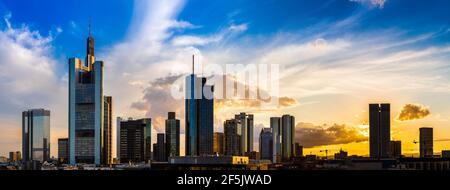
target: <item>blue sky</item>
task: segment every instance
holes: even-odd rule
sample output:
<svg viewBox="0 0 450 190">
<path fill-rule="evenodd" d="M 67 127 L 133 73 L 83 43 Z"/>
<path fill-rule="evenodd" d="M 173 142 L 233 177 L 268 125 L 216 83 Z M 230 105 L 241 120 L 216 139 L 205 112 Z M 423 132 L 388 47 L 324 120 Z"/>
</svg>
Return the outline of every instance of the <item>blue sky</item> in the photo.
<svg viewBox="0 0 450 190">
<path fill-rule="evenodd" d="M 265 112 L 236 103 L 229 107 L 218 107 L 216 113 L 215 130 L 221 131 L 221 122 L 240 111 L 255 112 L 255 137 L 259 134 L 261 127 L 268 126 L 268 117 L 288 113 L 297 117 L 298 128 L 313 127 L 326 130 L 322 124 L 338 124 L 348 134 L 366 134 L 367 103 L 383 101 L 392 102 L 393 138 L 403 138 L 412 142 L 418 127 L 431 125 L 436 128 L 438 138 L 444 138 L 450 135 L 450 73 L 450 12 L 450 2 L 445 0 L 424 1 L 410 0 L 289 0 L 234 1 L 224 0 L 211 1 L 190 0 L 147 1 L 143 0 L 127 1 L 47 0 L 35 1 L 0 0 L 0 90 L 0 129 L 6 132 L 0 134 L 0 155 L 12 150 L 20 150 L 20 112 L 29 108 L 42 107 L 52 110 L 52 143 L 56 144 L 56 138 L 67 136 L 67 57 L 84 57 L 88 22 L 91 17 L 93 35 L 96 39 L 96 58 L 105 61 L 105 93 L 113 96 L 116 110 L 114 116 L 131 117 L 152 117 L 156 131 L 162 131 L 164 118 L 168 111 L 176 111 L 183 123 L 183 102 L 171 99 L 169 85 L 158 82 L 186 72 L 190 66 L 190 55 L 194 53 L 201 64 L 252 63 L 273 63 L 282 65 L 281 93 L 296 103 L 276 110 Z M 404 106 L 410 103 L 431 111 L 432 115 L 412 121 L 400 121 L 395 119 Z M 354 142 L 361 137 L 347 139 L 328 136 L 324 139 L 334 139 L 324 145 L 344 147 L 359 154 L 366 154 L 365 142 Z M 403 143 L 411 152 L 415 151 L 412 143 Z M 444 148 L 447 144 L 437 145 Z M 342 107 L 348 108 L 343 113 Z"/>
</svg>

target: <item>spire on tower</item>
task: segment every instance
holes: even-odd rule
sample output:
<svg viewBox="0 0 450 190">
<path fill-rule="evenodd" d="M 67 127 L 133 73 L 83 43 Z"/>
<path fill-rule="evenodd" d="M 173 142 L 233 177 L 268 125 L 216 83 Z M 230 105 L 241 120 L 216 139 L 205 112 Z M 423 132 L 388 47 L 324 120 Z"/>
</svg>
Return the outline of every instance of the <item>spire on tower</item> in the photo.
<svg viewBox="0 0 450 190">
<path fill-rule="evenodd" d="M 194 74 L 194 62 L 195 56 L 193 53 L 192 58 L 192 74 Z"/>
</svg>

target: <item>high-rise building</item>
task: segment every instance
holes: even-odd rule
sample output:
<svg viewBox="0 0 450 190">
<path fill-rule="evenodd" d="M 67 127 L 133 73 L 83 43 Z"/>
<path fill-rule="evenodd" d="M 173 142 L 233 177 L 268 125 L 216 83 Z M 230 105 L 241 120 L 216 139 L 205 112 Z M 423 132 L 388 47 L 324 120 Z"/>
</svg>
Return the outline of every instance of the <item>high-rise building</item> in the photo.
<svg viewBox="0 0 450 190">
<path fill-rule="evenodd" d="M 224 155 L 224 133 L 220 132 L 214 132 L 213 141 L 214 141 L 214 145 L 213 149 L 214 153 L 220 155 Z"/>
<path fill-rule="evenodd" d="M 165 141 L 165 134 L 163 133 L 158 133 L 157 136 L 157 143 L 156 143 L 152 146 L 154 147 L 153 151 L 154 155 L 154 160 L 156 161 L 163 162 L 167 161 L 166 153 L 165 148 L 166 148 Z"/>
<path fill-rule="evenodd" d="M 103 61 L 96 61 L 94 54 L 94 39 L 90 33 L 87 39 L 86 57 L 84 63 L 78 58 L 70 58 L 69 61 L 69 147 L 69 164 L 84 163 L 89 163 L 98 165 L 107 163 L 110 159 L 110 142 L 106 142 L 110 139 L 111 128 L 110 117 L 112 107 L 110 97 L 105 98 L 103 94 Z"/>
<path fill-rule="evenodd" d="M 400 158 L 402 153 L 401 150 L 401 141 L 390 141 L 389 146 L 388 154 L 390 158 Z"/>
<path fill-rule="evenodd" d="M 266 160 L 272 160 L 273 156 L 273 140 L 272 129 L 270 128 L 263 128 L 261 131 L 259 141 L 259 151 L 261 159 Z"/>
<path fill-rule="evenodd" d="M 167 157 L 171 157 L 180 156 L 180 120 L 176 119 L 175 114 L 175 112 L 169 112 L 168 114 L 168 118 L 165 122 L 166 140 L 166 151 Z"/>
<path fill-rule="evenodd" d="M 253 151 L 253 123 L 254 123 L 252 114 L 247 114 L 243 112 L 242 113 L 235 115 L 235 117 L 236 121 L 240 123 L 241 129 L 241 151 L 244 155 L 248 155 L 249 153 Z"/>
<path fill-rule="evenodd" d="M 58 141 L 58 161 L 61 163 L 68 163 L 69 153 L 69 139 L 67 138 L 59 138 Z"/>
<path fill-rule="evenodd" d="M 290 115 L 283 115 L 281 119 L 282 119 L 281 126 L 282 126 L 281 130 L 282 136 L 281 134 L 282 140 L 281 145 L 282 149 L 281 154 L 283 162 L 284 161 L 289 161 L 294 155 L 294 150 L 295 130 L 295 117 Z"/>
<path fill-rule="evenodd" d="M 213 86 L 206 84 L 208 80 L 204 77 L 198 77 L 194 72 L 194 55 L 193 60 L 192 74 L 186 77 L 186 88 L 185 111 L 186 133 L 185 154 L 188 156 L 209 155 L 213 155 L 213 140 L 214 118 L 214 109 Z"/>
<path fill-rule="evenodd" d="M 272 129 L 273 141 L 273 154 L 272 161 L 273 163 L 277 163 L 281 162 L 281 134 L 282 136 L 281 129 L 281 118 L 279 117 L 271 117 L 270 120 L 270 128 Z"/>
<path fill-rule="evenodd" d="M 104 120 L 103 137 L 102 154 L 102 163 L 105 164 L 112 164 L 112 121 L 113 123 L 112 114 L 113 107 L 112 104 L 112 97 L 110 96 L 104 96 Z"/>
<path fill-rule="evenodd" d="M 423 127 L 419 129 L 420 133 L 420 137 L 419 141 L 420 145 L 420 157 L 433 157 L 433 128 L 427 127 Z"/>
<path fill-rule="evenodd" d="M 17 152 L 9 152 L 9 157 L 8 161 L 11 162 L 17 162 L 21 160 L 22 159 L 21 154 L 21 152 L 19 151 L 15 151 Z"/>
<path fill-rule="evenodd" d="M 42 109 L 31 109 L 22 113 L 22 146 L 23 160 L 24 162 L 33 161 L 37 161 L 42 162 L 46 161 L 50 159 L 50 111 Z"/>
<path fill-rule="evenodd" d="M 388 153 L 390 138 L 390 104 L 369 104 L 369 129 L 370 157 L 378 159 L 382 158 L 386 158 L 389 156 Z"/>
<path fill-rule="evenodd" d="M 118 116 L 117 121 L 117 138 L 118 144 L 117 151 L 118 157 L 122 163 L 133 162 L 146 162 L 151 160 L 151 119 L 149 118 L 134 120 L 130 117 L 129 120 L 124 120 Z"/>
<path fill-rule="evenodd" d="M 295 143 L 294 150 L 294 156 L 297 157 L 302 157 L 303 155 L 303 145 L 302 147 L 299 143 Z"/>
<path fill-rule="evenodd" d="M 225 144 L 224 149 L 224 154 L 228 156 L 237 156 L 242 155 L 241 148 L 241 131 L 239 122 L 235 119 L 230 119 L 232 120 L 226 120 L 224 123 L 224 140 Z"/>
</svg>

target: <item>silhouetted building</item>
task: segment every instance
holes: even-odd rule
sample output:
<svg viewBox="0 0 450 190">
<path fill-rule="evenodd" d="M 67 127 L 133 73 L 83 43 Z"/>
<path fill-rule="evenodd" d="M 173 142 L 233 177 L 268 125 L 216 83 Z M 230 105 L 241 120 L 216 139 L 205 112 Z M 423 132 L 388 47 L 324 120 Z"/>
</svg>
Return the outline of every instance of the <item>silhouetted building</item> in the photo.
<svg viewBox="0 0 450 190">
<path fill-rule="evenodd" d="M 281 162 L 281 153 L 282 155 L 281 146 L 281 137 L 282 133 L 281 122 L 281 118 L 279 117 L 271 117 L 270 120 L 270 126 L 272 130 L 273 140 L 273 154 L 272 161 L 273 163 L 277 163 Z"/>
<path fill-rule="evenodd" d="M 241 130 L 241 148 L 240 152 L 241 152 L 245 155 L 246 155 L 253 151 L 253 123 L 254 123 L 252 114 L 247 114 L 243 112 L 242 113 L 235 115 L 235 120 L 239 123 Z"/>
<path fill-rule="evenodd" d="M 118 142 L 117 153 L 121 163 L 134 162 L 146 162 L 151 160 L 151 119 L 149 118 L 134 120 L 130 118 L 126 121 L 119 117 L 117 119 L 117 140 Z"/>
<path fill-rule="evenodd" d="M 110 97 L 104 97 L 103 92 L 103 61 L 96 61 L 94 54 L 94 39 L 90 33 L 87 39 L 86 56 L 84 64 L 79 58 L 70 58 L 69 61 L 69 148 L 69 164 L 85 163 L 98 165 L 103 164 L 108 164 L 111 156 L 110 142 L 111 136 L 111 120 L 110 115 L 112 111 L 111 101 Z"/>
<path fill-rule="evenodd" d="M 213 140 L 214 142 L 214 146 L 213 150 L 215 154 L 222 155 L 224 155 L 224 133 L 218 132 L 214 132 Z"/>
<path fill-rule="evenodd" d="M 67 138 L 59 138 L 58 141 L 58 159 L 59 163 L 67 164 L 68 163 L 69 153 L 69 139 Z"/>
<path fill-rule="evenodd" d="M 262 128 L 261 131 L 259 141 L 259 150 L 261 158 L 261 159 L 266 160 L 272 160 L 273 156 L 273 140 L 272 129 L 270 128 Z"/>
<path fill-rule="evenodd" d="M 390 141 L 389 146 L 389 157 L 392 158 L 400 158 L 402 154 L 401 147 L 401 141 Z"/>
<path fill-rule="evenodd" d="M 156 143 L 153 145 L 154 149 L 153 148 L 154 156 L 154 160 L 159 162 L 163 162 L 167 161 L 167 159 L 165 151 L 166 146 L 165 145 L 165 134 L 163 133 L 158 133 L 157 136 L 157 143 Z"/>
<path fill-rule="evenodd" d="M 297 157 L 302 157 L 303 155 L 303 145 L 302 147 L 299 143 L 295 143 L 294 150 L 294 156 Z"/>
<path fill-rule="evenodd" d="M 334 159 L 337 160 L 343 160 L 347 159 L 348 155 L 348 152 L 341 150 L 339 152 L 334 154 Z"/>
<path fill-rule="evenodd" d="M 198 77 L 194 72 L 194 55 L 193 60 L 192 74 L 186 77 L 186 83 L 185 117 L 186 126 L 185 124 L 186 133 L 185 154 L 188 156 L 209 155 L 213 155 L 213 146 L 214 112 L 213 86 L 206 84 L 207 80 L 205 77 Z"/>
<path fill-rule="evenodd" d="M 294 149 L 295 129 L 295 120 L 294 116 L 287 115 L 283 115 L 282 118 L 282 127 L 281 129 L 282 133 L 281 138 L 282 136 L 282 141 L 281 145 L 282 149 L 282 160 L 284 161 L 288 161 L 293 157 L 294 153 Z"/>
<path fill-rule="evenodd" d="M 427 127 L 423 127 L 419 129 L 420 133 L 420 141 L 419 139 L 420 147 L 420 156 L 421 158 L 428 157 L 433 157 L 433 128 Z"/>
<path fill-rule="evenodd" d="M 17 152 L 9 152 L 9 157 L 8 161 L 11 162 L 17 162 L 21 161 L 22 157 L 21 156 L 21 152 L 19 151 L 15 151 Z"/>
<path fill-rule="evenodd" d="M 248 154 L 249 159 L 256 160 L 260 160 L 261 157 L 259 152 L 255 151 L 252 151 L 249 153 Z"/>
<path fill-rule="evenodd" d="M 388 153 L 390 138 L 390 104 L 369 104 L 369 130 L 370 152 L 370 157 L 379 159 L 380 158 L 388 158 Z"/>
<path fill-rule="evenodd" d="M 180 156 L 180 120 L 176 119 L 175 114 L 175 112 L 169 112 L 168 114 L 168 118 L 165 122 L 166 140 L 166 157 L 171 157 Z"/>
<path fill-rule="evenodd" d="M 442 158 L 450 158 L 450 150 L 442 150 L 441 155 Z"/>
<path fill-rule="evenodd" d="M 23 160 L 24 162 L 33 161 L 43 162 L 50 159 L 50 111 L 42 109 L 31 109 L 22 113 L 22 146 Z"/>
<path fill-rule="evenodd" d="M 242 155 L 241 148 L 241 131 L 240 126 L 237 120 L 236 119 L 232 119 L 230 120 L 226 120 L 224 123 L 224 127 L 225 149 L 224 151 L 226 156 L 238 156 Z"/>
</svg>

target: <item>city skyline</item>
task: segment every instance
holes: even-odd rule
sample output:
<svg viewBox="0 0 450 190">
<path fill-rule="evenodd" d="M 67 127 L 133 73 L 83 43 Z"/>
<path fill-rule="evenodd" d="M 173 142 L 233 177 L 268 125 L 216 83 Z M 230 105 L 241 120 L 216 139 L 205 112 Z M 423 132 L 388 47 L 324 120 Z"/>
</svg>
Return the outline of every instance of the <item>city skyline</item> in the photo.
<svg viewBox="0 0 450 190">
<path fill-rule="evenodd" d="M 184 102 L 166 98 L 170 96 L 169 86 L 175 77 L 190 71 L 192 54 L 196 54 L 196 62 L 205 64 L 218 63 L 276 63 L 282 65 L 280 87 L 281 101 L 279 110 L 261 110 L 251 102 L 239 101 L 234 102 L 214 101 L 214 132 L 223 132 L 223 122 L 241 112 L 254 115 L 253 139 L 253 151 L 259 148 L 258 138 L 261 128 L 270 128 L 270 118 L 288 114 L 295 117 L 296 137 L 304 148 L 303 152 L 324 155 L 320 151 L 326 148 L 336 152 L 341 148 L 352 154 L 369 156 L 368 127 L 369 103 L 383 102 L 390 103 L 391 140 L 401 140 L 403 155 L 419 154 L 419 145 L 413 142 L 419 140 L 419 127 L 432 127 L 434 139 L 448 139 L 450 135 L 450 89 L 448 55 L 450 48 L 448 43 L 450 26 L 445 22 L 450 17 L 442 8 L 449 2 L 438 2 L 445 5 L 432 5 L 422 2 L 411 2 L 431 10 L 413 14 L 415 8 L 400 9 L 407 1 L 331 1 L 327 4 L 320 2 L 291 2 L 275 9 L 272 20 L 261 14 L 265 8 L 258 6 L 258 10 L 251 9 L 253 3 L 245 2 L 234 5 L 219 1 L 207 6 L 198 1 L 178 1 L 156 2 L 135 1 L 130 3 L 115 2 L 103 9 L 98 1 L 93 6 L 99 9 L 99 14 L 92 17 L 92 34 L 96 37 L 97 55 L 105 60 L 104 83 L 105 94 L 112 95 L 114 102 L 114 119 L 119 116 L 125 118 L 152 118 L 152 144 L 156 142 L 156 134 L 164 132 L 168 112 L 175 112 L 180 121 L 180 154 L 185 155 L 185 123 Z M 88 34 L 88 11 L 82 11 L 80 15 L 69 14 L 53 21 L 47 16 L 32 17 L 12 1 L 0 2 L 0 15 L 3 19 L 0 23 L 0 67 L 11 68 L 10 72 L 2 70 L 0 85 L 3 89 L 2 95 L 0 115 L 1 144 L 0 155 L 6 155 L 11 151 L 21 150 L 21 125 L 20 112 L 33 108 L 43 108 L 51 111 L 51 155 L 57 157 L 57 138 L 68 138 L 67 94 L 68 88 L 67 57 L 84 57 L 85 38 Z M 108 10 L 123 6 L 116 15 L 126 15 L 113 24 L 106 19 Z M 396 25 L 410 16 L 434 15 L 434 21 L 424 20 Z M 434 143 L 434 151 L 439 152 L 450 147 L 450 141 L 439 141 Z M 282 10 L 292 14 L 296 11 L 289 6 L 303 10 L 297 19 L 287 19 Z M 211 22 L 201 18 L 213 6 L 224 7 L 210 16 Z M 342 11 L 334 10 L 328 13 L 333 6 Z M 396 19 L 385 21 L 390 15 Z M 62 5 L 58 3 L 50 7 L 55 8 Z M 41 8 L 51 2 L 43 2 Z M 199 10 L 199 4 L 206 6 Z M 270 0 L 267 5 L 275 5 Z M 113 119 L 113 132 L 116 127 Z"/>
</svg>

